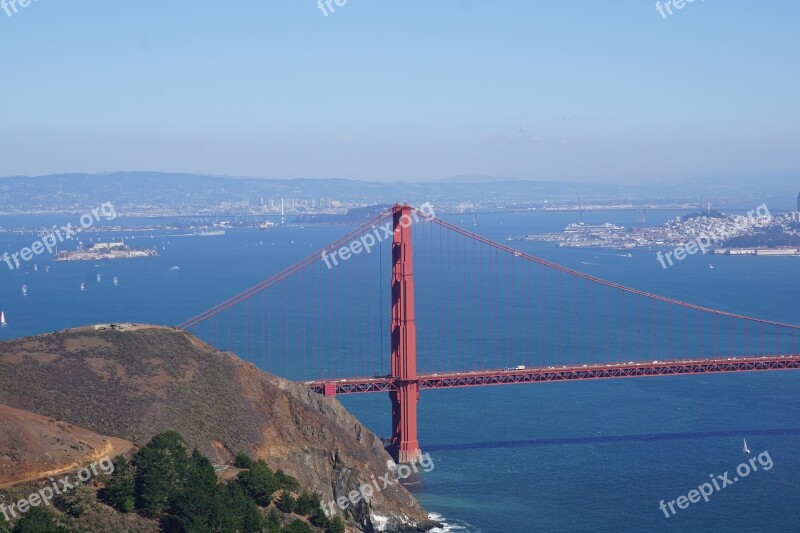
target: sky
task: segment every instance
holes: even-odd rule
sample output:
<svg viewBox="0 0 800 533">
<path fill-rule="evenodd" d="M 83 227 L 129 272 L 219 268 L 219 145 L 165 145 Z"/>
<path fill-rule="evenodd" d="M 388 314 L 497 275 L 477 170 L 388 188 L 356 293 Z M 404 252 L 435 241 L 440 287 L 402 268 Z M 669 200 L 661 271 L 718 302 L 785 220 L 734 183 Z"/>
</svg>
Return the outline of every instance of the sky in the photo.
<svg viewBox="0 0 800 533">
<path fill-rule="evenodd" d="M 651 0 L 406 0 L 350 0 L 323 13 L 315 0 L 252 0 L 230 1 L 35 0 L 9 15 L 0 7 L 0 176 L 139 170 L 276 178 L 325 178 L 424 181 L 468 174 L 526 179 L 624 183 L 675 182 L 704 178 L 759 179 L 765 176 L 800 176 L 800 3 L 795 0 L 696 0 L 662 16 Z"/>
</svg>

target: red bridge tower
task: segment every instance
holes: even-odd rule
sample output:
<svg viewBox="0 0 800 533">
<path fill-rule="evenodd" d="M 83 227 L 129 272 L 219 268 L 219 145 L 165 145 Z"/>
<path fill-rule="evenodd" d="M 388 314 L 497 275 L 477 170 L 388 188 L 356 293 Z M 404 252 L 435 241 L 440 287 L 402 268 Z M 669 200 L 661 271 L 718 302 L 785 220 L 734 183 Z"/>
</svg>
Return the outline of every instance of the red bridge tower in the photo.
<svg viewBox="0 0 800 533">
<path fill-rule="evenodd" d="M 421 456 L 417 434 L 417 405 L 419 398 L 419 392 L 416 368 L 416 333 L 414 315 L 414 289 L 412 265 L 412 249 L 411 234 L 412 210 L 410 206 L 397 204 L 393 209 L 392 277 L 391 288 L 392 297 L 391 310 L 391 371 L 397 390 L 389 393 L 392 404 L 392 429 L 391 450 L 397 463 L 408 463 L 418 460 Z"/>
</svg>

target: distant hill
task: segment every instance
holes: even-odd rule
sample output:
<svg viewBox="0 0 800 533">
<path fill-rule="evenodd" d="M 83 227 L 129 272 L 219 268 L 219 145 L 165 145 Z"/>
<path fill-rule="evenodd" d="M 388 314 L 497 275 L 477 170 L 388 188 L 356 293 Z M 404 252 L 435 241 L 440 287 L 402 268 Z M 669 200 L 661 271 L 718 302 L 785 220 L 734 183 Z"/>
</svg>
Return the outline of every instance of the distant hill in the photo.
<svg viewBox="0 0 800 533">
<path fill-rule="evenodd" d="M 158 433 L 174 429 L 216 463 L 229 464 L 237 452 L 243 451 L 297 478 L 301 485 L 321 493 L 324 501 L 334 500 L 387 473 L 391 460 L 380 440 L 348 413 L 337 400 L 318 396 L 304 386 L 267 374 L 229 353 L 222 353 L 184 331 L 160 327 L 130 326 L 120 330 L 95 331 L 89 327 L 0 343 L 0 403 L 79 426 L 99 434 L 125 439 L 141 445 Z M 370 505 L 363 501 L 345 511 L 350 523 L 367 532 L 386 519 L 390 531 L 427 522 L 427 514 L 401 485 L 396 484 L 376 494 Z"/>
<path fill-rule="evenodd" d="M 163 211 L 189 213 L 199 210 L 219 210 L 222 204 L 248 202 L 252 207 L 270 199 L 336 200 L 357 205 L 392 204 L 396 202 L 454 204 L 475 202 L 485 209 L 500 206 L 514 206 L 545 202 L 568 202 L 574 205 L 579 200 L 598 203 L 656 202 L 668 200 L 678 202 L 699 202 L 701 196 L 717 204 L 733 205 L 740 201 L 745 208 L 754 200 L 763 201 L 776 198 L 770 205 L 791 206 L 800 187 L 800 177 L 791 176 L 746 180 L 721 179 L 676 183 L 643 180 L 637 184 L 565 182 L 528 180 L 472 174 L 430 181 L 379 182 L 332 178 L 316 179 L 266 179 L 152 172 L 114 172 L 102 174 L 59 174 L 33 177 L 17 176 L 0 178 L 0 212 L 67 212 L 80 214 L 110 200 L 121 213 L 156 213 Z"/>
</svg>

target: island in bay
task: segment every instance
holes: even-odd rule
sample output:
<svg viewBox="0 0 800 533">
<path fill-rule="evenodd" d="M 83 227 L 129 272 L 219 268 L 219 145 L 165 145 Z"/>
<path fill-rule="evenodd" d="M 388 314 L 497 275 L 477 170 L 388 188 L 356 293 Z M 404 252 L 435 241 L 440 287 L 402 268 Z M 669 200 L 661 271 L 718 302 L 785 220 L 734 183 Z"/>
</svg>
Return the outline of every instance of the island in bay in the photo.
<svg viewBox="0 0 800 533">
<path fill-rule="evenodd" d="M 132 249 L 122 242 L 111 242 L 109 243 L 95 243 L 88 248 L 74 251 L 61 251 L 56 254 L 55 261 L 80 261 L 114 259 L 125 259 L 158 256 L 158 252 L 153 249 Z"/>
</svg>

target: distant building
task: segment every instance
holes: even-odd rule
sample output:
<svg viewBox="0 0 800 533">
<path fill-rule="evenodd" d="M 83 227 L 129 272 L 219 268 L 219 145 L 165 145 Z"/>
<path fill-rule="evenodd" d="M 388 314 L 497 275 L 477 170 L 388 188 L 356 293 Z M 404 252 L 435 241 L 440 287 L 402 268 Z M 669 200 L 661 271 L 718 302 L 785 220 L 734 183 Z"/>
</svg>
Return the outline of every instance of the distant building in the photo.
<svg viewBox="0 0 800 533">
<path fill-rule="evenodd" d="M 757 250 L 753 249 L 740 249 L 733 248 L 728 250 L 728 254 L 731 255 L 755 255 Z"/>
<path fill-rule="evenodd" d="M 761 255 L 773 256 L 798 255 L 798 248 L 777 248 L 775 249 L 760 249 L 756 250 L 756 255 L 763 256 Z"/>
<path fill-rule="evenodd" d="M 98 252 L 104 250 L 108 251 L 115 250 L 128 250 L 124 242 L 115 242 L 105 243 L 99 242 L 92 245 L 87 251 L 94 252 Z"/>
</svg>

